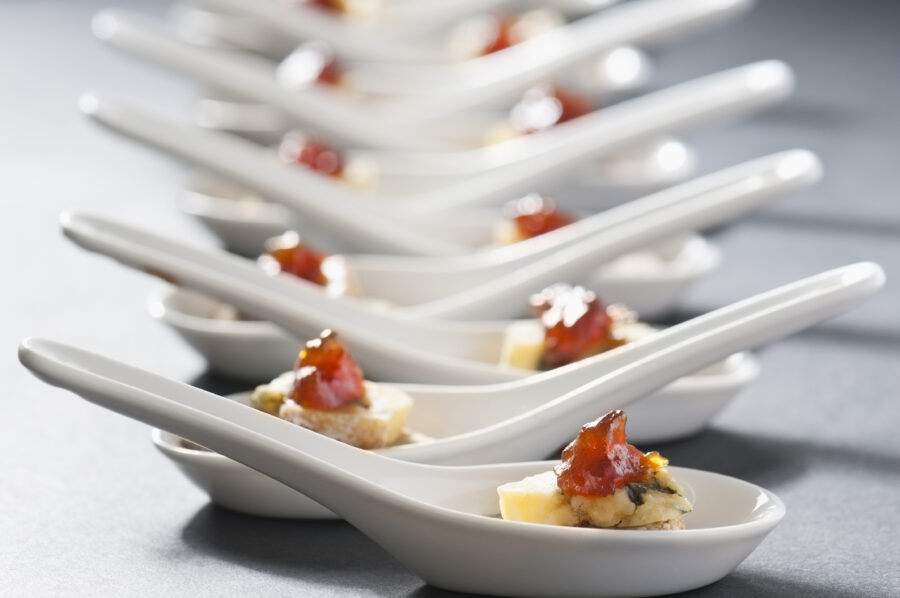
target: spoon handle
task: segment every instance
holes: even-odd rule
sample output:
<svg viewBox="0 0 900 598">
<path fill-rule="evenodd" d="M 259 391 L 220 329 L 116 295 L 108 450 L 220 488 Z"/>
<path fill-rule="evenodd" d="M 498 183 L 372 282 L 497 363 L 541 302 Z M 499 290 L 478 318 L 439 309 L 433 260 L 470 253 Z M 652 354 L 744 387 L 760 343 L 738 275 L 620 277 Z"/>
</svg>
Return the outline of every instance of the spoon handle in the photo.
<svg viewBox="0 0 900 598">
<path fill-rule="evenodd" d="M 402 114 L 405 119 L 423 121 L 439 119 L 467 110 L 512 101 L 527 88 L 546 80 L 553 80 L 566 70 L 622 45 L 653 45 L 727 21 L 744 12 L 753 3 L 748 0 L 638 0 L 597 12 L 498 52 L 459 63 L 434 66 L 409 65 L 402 70 L 414 70 L 406 75 L 405 80 L 416 79 L 418 90 L 406 89 L 399 92 L 412 92 L 405 98 L 401 96 L 384 105 L 386 115 Z"/>
<path fill-rule="evenodd" d="M 655 137 L 673 134 L 689 128 L 754 112 L 784 100 L 793 90 L 793 74 L 787 65 L 778 61 L 764 61 L 716 73 L 604 108 L 532 135 L 525 135 L 494 146 L 456 155 L 484 164 L 481 173 L 420 194 L 404 203 L 409 211 L 434 215 L 453 208 L 492 204 L 541 188 L 590 160 L 605 156 L 628 145 Z M 415 159 L 420 163 L 429 156 L 435 156 L 435 169 L 438 155 L 425 153 Z"/>
<path fill-rule="evenodd" d="M 482 283 L 429 302 L 402 308 L 408 316 L 421 318 L 460 319 L 489 319 L 508 316 L 510 305 L 520 305 L 523 299 L 553 283 L 583 280 L 585 272 L 625 254 L 677 234 L 722 224 L 761 207 L 788 190 L 810 184 L 820 177 L 821 165 L 813 154 L 799 149 L 742 165 L 711 178 L 719 183 L 704 188 L 703 180 L 694 187 L 695 193 L 662 194 L 646 203 L 636 202 L 611 213 L 609 226 L 603 226 L 605 213 L 584 225 L 592 234 L 579 235 L 577 239 L 542 252 L 515 269 L 506 270 Z M 563 231 L 555 231 L 557 240 L 563 237 Z M 548 235 L 547 243 L 554 243 L 554 236 Z"/>
<path fill-rule="evenodd" d="M 331 327 L 340 332 L 354 348 L 354 356 L 373 378 L 400 380 L 429 379 L 443 382 L 465 380 L 475 383 L 498 380 L 497 367 L 491 364 L 465 361 L 449 355 L 444 347 L 451 335 L 455 341 L 457 328 L 442 322 L 410 322 L 397 315 L 372 309 L 350 298 L 340 300 L 330 297 L 319 286 L 289 275 L 270 276 L 253 262 L 218 249 L 197 246 L 154 232 L 97 215 L 69 212 L 60 217 L 63 231 L 72 241 L 85 249 L 107 255 L 130 267 L 148 272 L 200 291 L 233 305 L 246 313 L 279 325 L 302 339 L 314 338 L 325 328 Z"/>
<path fill-rule="evenodd" d="M 461 395 L 454 407 L 470 416 L 465 429 L 474 430 L 439 442 L 391 449 L 391 454 L 401 458 L 432 463 L 484 463 L 545 456 L 571 438 L 582 424 L 612 409 L 621 408 L 676 379 L 733 353 L 757 347 L 792 334 L 849 310 L 880 289 L 884 281 L 884 271 L 876 264 L 863 262 L 828 271 L 737 302 L 612 351 L 602 370 L 577 364 L 543 375 L 549 377 L 566 378 L 566 384 L 542 389 L 546 384 L 535 384 L 533 377 L 509 385 L 504 396 L 491 397 L 489 401 L 499 401 L 490 408 L 479 409 L 468 403 L 486 402 L 483 397 Z M 501 405 L 505 402 L 528 410 L 509 418 L 511 410 Z M 560 396 L 559 388 L 576 389 Z M 578 377 L 570 373 L 580 369 Z"/>
<path fill-rule="evenodd" d="M 188 385 L 83 349 L 48 339 L 27 338 L 19 345 L 19 361 L 40 379 L 51 385 L 69 390 L 91 402 L 136 420 L 181 436 L 257 470 L 303 493 L 364 530 L 372 513 L 381 508 L 393 509 L 407 505 L 420 510 L 426 504 L 450 503 L 458 508 L 474 501 L 469 512 L 478 512 L 493 501 L 479 499 L 485 492 L 494 498 L 498 480 L 509 481 L 551 468 L 549 463 L 520 462 L 467 468 L 449 468 L 391 459 L 370 451 L 359 449 L 255 409 Z M 493 517 L 497 511 L 482 513 Z"/>
<path fill-rule="evenodd" d="M 274 65 L 267 61 L 232 52 L 192 45 L 179 38 L 157 20 L 124 9 L 105 9 L 95 16 L 92 26 L 97 37 L 119 49 L 193 78 L 242 98 L 250 97 L 279 109 L 308 129 L 320 132 L 337 144 L 358 147 L 446 150 L 454 146 L 432 139 L 423 137 L 383 119 L 374 119 L 336 94 L 319 88 L 293 92 L 280 86 L 276 81 Z M 270 6 L 277 3 L 261 2 Z"/>
<path fill-rule="evenodd" d="M 19 346 L 19 360 L 32 372 L 47 383 L 73 391 L 89 401 L 129 417 L 166 430 L 229 456 L 291 486 L 320 501 L 338 509 L 341 496 L 355 497 L 393 494 L 376 483 L 394 474 L 428 475 L 428 467 L 384 458 L 365 450 L 361 450 L 222 397 L 82 349 L 46 339 L 28 338 Z"/>
<path fill-rule="evenodd" d="M 256 144 L 234 136 L 206 131 L 152 113 L 125 101 L 115 100 L 96 94 L 85 94 L 80 101 L 81 109 L 97 122 L 118 132 L 220 173 L 257 190 L 325 226 L 334 233 L 352 244 L 372 250 L 398 254 L 441 255 L 459 252 L 460 248 L 422 231 L 427 225 L 415 230 L 361 199 L 343 185 L 319 174 L 281 162 Z"/>
</svg>

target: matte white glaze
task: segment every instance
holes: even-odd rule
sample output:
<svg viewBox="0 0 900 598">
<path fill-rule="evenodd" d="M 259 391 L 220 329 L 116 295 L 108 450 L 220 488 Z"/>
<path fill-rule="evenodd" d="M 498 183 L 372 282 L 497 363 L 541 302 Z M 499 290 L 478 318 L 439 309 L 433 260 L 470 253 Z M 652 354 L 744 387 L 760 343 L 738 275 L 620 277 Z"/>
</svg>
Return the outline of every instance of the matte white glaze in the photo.
<svg viewBox="0 0 900 598">
<path fill-rule="evenodd" d="M 759 544 L 785 514 L 781 500 L 762 488 L 722 475 L 674 467 L 670 469 L 694 500 L 696 510 L 686 517 L 688 530 L 640 532 L 557 527 L 498 520 L 497 485 L 547 470 L 553 463 L 537 462 L 469 467 L 442 467 L 405 462 L 356 449 L 209 393 L 56 342 L 29 338 L 20 346 L 19 359 L 44 381 L 76 392 L 88 400 L 138 420 L 172 430 L 261 471 L 322 503 L 376 541 L 409 569 L 434 586 L 459 591 L 509 596 L 641 596 L 677 592 L 703 586 L 725 576 Z"/>
</svg>

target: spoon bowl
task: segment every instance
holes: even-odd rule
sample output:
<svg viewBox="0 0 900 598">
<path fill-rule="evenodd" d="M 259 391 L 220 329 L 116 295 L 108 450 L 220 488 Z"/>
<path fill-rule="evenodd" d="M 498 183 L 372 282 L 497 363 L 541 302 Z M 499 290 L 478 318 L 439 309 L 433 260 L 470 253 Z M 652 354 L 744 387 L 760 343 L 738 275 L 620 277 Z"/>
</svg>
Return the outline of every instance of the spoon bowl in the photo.
<svg viewBox="0 0 900 598">
<path fill-rule="evenodd" d="M 46 382 L 71 390 L 94 403 L 189 438 L 261 471 L 320 502 L 365 533 L 426 582 L 450 590 L 508 596 L 560 597 L 657 595 L 702 587 L 730 573 L 762 540 L 784 516 L 784 506 L 775 495 L 757 486 L 721 475 L 672 467 L 671 471 L 695 500 L 695 512 L 686 517 L 687 530 L 641 532 L 558 527 L 498 520 L 496 489 L 499 485 L 547 470 L 553 463 L 524 463 L 469 467 L 439 467 L 399 461 L 351 447 L 216 396 L 82 350 L 46 340 L 28 338 L 20 347 L 20 361 Z"/>
</svg>

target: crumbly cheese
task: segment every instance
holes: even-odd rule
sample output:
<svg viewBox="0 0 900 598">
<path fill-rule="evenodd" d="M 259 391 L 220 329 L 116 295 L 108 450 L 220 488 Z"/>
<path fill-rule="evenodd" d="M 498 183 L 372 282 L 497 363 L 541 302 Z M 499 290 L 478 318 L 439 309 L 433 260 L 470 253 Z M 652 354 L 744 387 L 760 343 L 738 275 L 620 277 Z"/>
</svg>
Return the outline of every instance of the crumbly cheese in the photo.
<svg viewBox="0 0 900 598">
<path fill-rule="evenodd" d="M 532 370 L 539 369 L 540 363 L 543 353 L 544 331 L 542 324 L 538 319 L 513 321 L 506 329 L 501 347 L 500 365 L 509 367 Z M 616 335 L 630 342 L 643 338 L 655 332 L 655 328 L 640 322 L 622 321 L 613 323 L 613 330 Z"/>
<path fill-rule="evenodd" d="M 528 477 L 523 480 L 506 484 L 498 488 L 501 516 L 505 519 L 525 522 L 569 526 L 584 526 L 608 528 L 677 529 L 683 526 L 680 516 L 691 511 L 691 506 L 667 470 L 662 469 L 646 482 L 628 485 L 605 497 L 590 497 L 564 494 L 558 487 L 555 473 L 550 471 Z"/>
<path fill-rule="evenodd" d="M 414 402 L 409 395 L 392 387 L 373 383 L 368 381 L 364 382 L 367 398 L 370 404 L 366 406 L 356 403 L 348 404 L 332 410 L 307 409 L 287 397 L 293 387 L 294 375 L 292 371 L 278 377 L 270 383 L 259 386 L 253 391 L 252 402 L 255 407 L 291 422 L 360 448 L 371 449 L 395 445 L 402 439 L 407 415 Z"/>
</svg>

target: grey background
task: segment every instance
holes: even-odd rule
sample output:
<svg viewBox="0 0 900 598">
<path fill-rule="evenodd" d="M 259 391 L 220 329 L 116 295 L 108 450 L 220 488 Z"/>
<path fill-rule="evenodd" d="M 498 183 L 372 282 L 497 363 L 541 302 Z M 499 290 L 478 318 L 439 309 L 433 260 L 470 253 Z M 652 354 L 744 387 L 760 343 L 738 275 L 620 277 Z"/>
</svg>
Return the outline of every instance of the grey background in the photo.
<svg viewBox="0 0 900 598">
<path fill-rule="evenodd" d="M 225 390 L 229 385 L 203 377 L 199 358 L 146 316 L 141 302 L 158 282 L 76 249 L 60 238 L 55 220 L 62 209 L 75 206 L 112 213 L 202 241 L 212 241 L 198 226 L 175 212 L 173 202 L 185 173 L 183 166 L 94 128 L 75 109 L 78 93 L 89 88 L 115 90 L 171 111 L 186 112 L 194 89 L 186 81 L 106 49 L 89 36 L 89 16 L 104 4 L 98 1 L 0 3 L 0 197 L 7 210 L 0 236 L 2 381 L 6 387 L 0 408 L 0 596 L 189 596 L 258 595 L 439 597 L 451 594 L 424 586 L 382 550 L 346 524 L 267 521 L 216 509 L 151 448 L 147 428 L 36 382 L 14 361 L 14 345 L 25 335 L 49 336 L 81 345 L 170 376 Z M 900 596 L 900 406 L 898 392 L 900 361 L 900 235 L 897 115 L 900 4 L 887 1 L 763 0 L 751 15 L 728 29 L 697 37 L 663 53 L 659 84 L 759 59 L 782 58 L 796 69 L 800 89 L 792 101 L 751 121 L 690 136 L 700 150 L 702 171 L 778 150 L 804 146 L 821 154 L 828 172 L 824 183 L 717 235 L 726 266 L 690 291 L 678 316 L 684 317 L 820 270 L 867 258 L 882 263 L 890 279 L 882 294 L 852 314 L 762 351 L 763 376 L 697 438 L 657 447 L 675 463 L 729 473 L 769 487 L 786 501 L 789 513 L 780 527 L 729 577 L 692 596 Z M 121 0 L 121 4 L 160 14 L 163 3 Z"/>
</svg>

